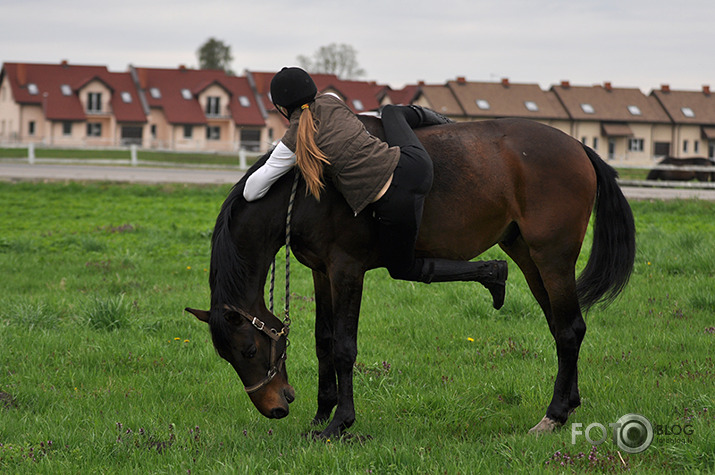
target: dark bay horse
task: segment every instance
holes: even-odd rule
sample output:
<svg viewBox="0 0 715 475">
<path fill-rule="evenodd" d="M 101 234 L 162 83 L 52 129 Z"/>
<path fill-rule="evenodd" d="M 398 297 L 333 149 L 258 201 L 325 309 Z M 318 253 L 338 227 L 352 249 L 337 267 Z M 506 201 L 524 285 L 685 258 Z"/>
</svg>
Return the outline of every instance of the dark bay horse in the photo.
<svg viewBox="0 0 715 475">
<path fill-rule="evenodd" d="M 435 183 L 426 201 L 417 247 L 420 255 L 468 260 L 497 244 L 518 264 L 543 312 L 556 343 L 558 366 L 552 400 L 533 432 L 547 432 L 564 423 L 580 402 L 577 378 L 577 359 L 586 328 L 581 312 L 600 301 L 611 301 L 629 280 L 635 256 L 635 228 L 631 210 L 615 180 L 617 173 L 590 149 L 556 129 L 528 120 L 503 119 L 492 121 L 459 123 L 423 128 L 416 131 L 434 161 Z M 209 325 L 215 350 L 235 368 L 256 408 L 266 417 L 279 418 L 288 415 L 288 405 L 295 398 L 284 363 L 288 327 L 266 309 L 263 289 L 271 261 L 284 242 L 285 222 L 294 171 L 277 181 L 265 197 L 249 204 L 242 197 L 245 177 L 235 185 L 221 208 L 213 234 L 210 276 L 211 310 L 186 309 Z M 291 248 L 298 261 L 312 269 L 316 302 L 315 339 L 320 371 L 316 424 L 332 419 L 319 436 L 335 437 L 355 422 L 353 394 L 353 368 L 357 353 L 357 335 L 364 273 L 380 266 L 375 222 L 368 211 L 355 216 L 340 194 L 328 184 L 319 202 L 306 194 L 304 181 L 300 180 L 292 213 Z M 594 206 L 596 215 L 591 256 L 577 281 L 574 269 Z M 361 117 L 371 133 L 381 136 L 379 118 Z M 267 159 L 267 155 L 248 171 L 248 176 Z"/>
<path fill-rule="evenodd" d="M 679 167 L 703 167 L 712 168 L 712 172 L 706 169 L 698 170 L 685 170 L 663 169 L 655 168 L 648 173 L 646 180 L 685 181 L 689 181 L 694 179 L 700 182 L 715 182 L 715 161 L 704 157 L 683 158 L 667 157 L 657 163 L 657 166 L 664 165 L 669 165 Z"/>
</svg>

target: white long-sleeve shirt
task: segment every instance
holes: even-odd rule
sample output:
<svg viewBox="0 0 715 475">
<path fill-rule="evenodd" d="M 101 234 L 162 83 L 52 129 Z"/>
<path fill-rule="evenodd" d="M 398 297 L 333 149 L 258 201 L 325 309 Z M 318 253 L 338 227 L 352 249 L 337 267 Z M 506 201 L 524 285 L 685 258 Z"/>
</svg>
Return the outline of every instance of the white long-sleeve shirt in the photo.
<svg viewBox="0 0 715 475">
<path fill-rule="evenodd" d="M 294 166 L 296 162 L 295 154 L 285 145 L 280 141 L 274 149 L 267 161 L 248 178 L 245 185 L 243 193 L 244 198 L 248 201 L 254 201 L 263 197 L 274 183 Z"/>
</svg>

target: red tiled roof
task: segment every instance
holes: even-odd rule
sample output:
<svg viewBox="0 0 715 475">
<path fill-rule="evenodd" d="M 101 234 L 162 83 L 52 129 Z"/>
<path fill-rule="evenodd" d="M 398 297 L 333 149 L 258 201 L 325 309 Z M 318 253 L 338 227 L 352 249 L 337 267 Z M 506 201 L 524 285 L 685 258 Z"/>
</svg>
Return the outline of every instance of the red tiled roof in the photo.
<svg viewBox="0 0 715 475">
<path fill-rule="evenodd" d="M 42 106 L 46 118 L 50 120 L 67 120 L 84 121 L 87 116 L 78 96 L 79 91 L 91 81 L 98 80 L 102 82 L 113 91 L 111 102 L 114 114 L 118 122 L 146 122 L 146 117 L 144 113 L 131 77 L 129 73 L 110 73 L 105 66 L 92 66 L 72 65 L 65 62 L 59 64 L 4 63 L 3 73 L 9 80 L 15 102 L 23 104 L 34 104 Z M 122 93 L 129 93 L 132 99 L 128 104 L 121 99 Z M 30 90 L 29 84 L 34 84 L 37 89 L 36 93 Z"/>
<path fill-rule="evenodd" d="M 692 91 L 672 90 L 667 86 L 662 86 L 661 89 L 652 91 L 649 97 L 656 99 L 660 105 L 664 108 L 673 122 L 680 124 L 715 124 L 715 97 L 708 86 L 704 86 L 702 91 Z"/>
<path fill-rule="evenodd" d="M 213 84 L 217 84 L 228 92 L 230 98 L 229 109 L 236 125 L 247 125 L 263 126 L 265 122 L 246 77 L 229 76 L 219 70 L 199 70 L 183 68 L 174 69 L 136 68 L 140 86 L 144 93 L 149 106 L 162 109 L 169 123 L 178 124 L 207 124 L 207 119 L 205 113 L 196 99 L 197 95 Z M 152 92 L 153 88 L 160 92 L 157 98 Z M 184 90 L 188 91 L 188 100 L 184 95 Z"/>
<path fill-rule="evenodd" d="M 610 121 L 635 123 L 640 122 L 657 122 L 664 123 L 668 122 L 668 118 L 662 108 L 658 107 L 657 103 L 636 88 L 617 88 L 608 83 L 604 85 L 584 86 L 574 86 L 566 83 L 554 86 L 550 89 L 556 94 L 572 119 L 580 120 Z"/>
</svg>

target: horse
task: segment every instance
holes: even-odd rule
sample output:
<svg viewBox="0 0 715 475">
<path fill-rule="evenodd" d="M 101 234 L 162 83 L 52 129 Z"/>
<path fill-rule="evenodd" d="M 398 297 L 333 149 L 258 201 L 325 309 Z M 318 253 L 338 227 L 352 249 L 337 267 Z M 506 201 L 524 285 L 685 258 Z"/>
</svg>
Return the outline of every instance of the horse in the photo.
<svg viewBox="0 0 715 475">
<path fill-rule="evenodd" d="M 695 179 L 700 182 L 706 182 L 710 181 L 715 182 L 715 161 L 704 157 L 682 158 L 670 157 L 666 157 L 657 164 L 656 168 L 652 169 L 647 175 L 646 180 L 660 180 L 687 181 Z M 662 165 L 667 165 L 679 167 L 687 167 L 692 166 L 713 168 L 713 171 L 701 170 L 689 170 L 657 169 Z"/>
<path fill-rule="evenodd" d="M 434 184 L 427 198 L 416 247 L 419 256 L 469 260 L 498 244 L 523 272 L 531 292 L 542 309 L 557 347 L 558 368 L 551 400 L 542 419 L 528 432 L 547 433 L 564 424 L 572 411 L 581 404 L 577 378 L 577 360 L 586 329 L 582 313 L 597 303 L 609 304 L 628 283 L 635 257 L 635 227 L 631 209 L 616 181 L 617 173 L 588 147 L 557 129 L 524 119 L 501 119 L 424 127 L 415 131 L 434 162 Z M 185 309 L 208 324 L 217 353 L 234 367 L 256 409 L 267 418 L 285 418 L 295 397 L 285 365 L 288 325 L 265 308 L 264 285 L 272 260 L 283 244 L 294 170 L 277 180 L 265 198 L 247 203 L 242 195 L 246 178 L 266 161 L 267 154 L 234 186 L 220 209 L 213 234 L 209 279 L 211 294 L 209 310 Z M 305 183 L 300 179 L 295 195 L 290 231 L 292 251 L 298 261 L 312 270 L 316 304 L 315 341 L 318 364 L 318 396 L 313 425 L 328 423 L 315 437 L 327 438 L 339 436 L 354 423 L 353 370 L 357 352 L 357 335 L 364 274 L 382 265 L 378 251 L 376 222 L 368 210 L 355 215 L 337 190 L 328 183 L 319 201 L 306 193 Z M 591 254 L 577 281 L 575 268 L 592 212 L 596 213 Z M 384 139 L 379 118 L 359 116 L 370 133 Z"/>
</svg>

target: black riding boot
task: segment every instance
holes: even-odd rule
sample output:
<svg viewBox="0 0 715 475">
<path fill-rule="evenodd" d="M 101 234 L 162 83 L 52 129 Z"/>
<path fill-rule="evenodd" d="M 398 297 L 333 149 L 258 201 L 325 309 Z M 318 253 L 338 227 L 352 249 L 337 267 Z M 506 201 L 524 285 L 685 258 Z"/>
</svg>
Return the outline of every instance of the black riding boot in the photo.
<svg viewBox="0 0 715 475">
<path fill-rule="evenodd" d="M 505 284 L 508 274 L 508 267 L 506 261 L 501 260 L 485 261 L 458 261 L 425 257 L 421 279 L 424 283 L 439 282 L 464 281 L 477 281 L 486 287 L 492 295 L 494 308 L 499 309 L 503 306 L 505 295 Z"/>
<path fill-rule="evenodd" d="M 408 107 L 412 108 L 418 114 L 420 119 L 419 124 L 418 124 L 412 128 L 415 128 L 433 125 L 439 125 L 443 124 L 454 123 L 454 121 L 430 109 L 415 105 L 409 105 Z"/>
</svg>

